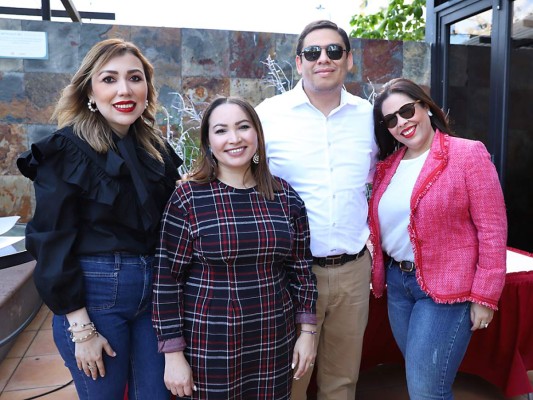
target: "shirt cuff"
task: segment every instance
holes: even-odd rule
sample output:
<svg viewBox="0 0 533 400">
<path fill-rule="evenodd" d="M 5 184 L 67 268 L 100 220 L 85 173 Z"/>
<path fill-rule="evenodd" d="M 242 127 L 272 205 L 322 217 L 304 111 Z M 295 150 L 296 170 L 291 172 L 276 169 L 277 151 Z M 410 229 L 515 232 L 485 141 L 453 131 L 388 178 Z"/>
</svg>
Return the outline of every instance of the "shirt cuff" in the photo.
<svg viewBox="0 0 533 400">
<path fill-rule="evenodd" d="M 316 314 L 306 313 L 301 312 L 303 313 L 296 313 L 296 323 L 302 323 L 316 325 L 317 323 L 317 319 Z"/>
<path fill-rule="evenodd" d="M 184 338 L 182 337 L 177 337 L 179 338 L 175 338 L 161 341 L 158 342 L 158 352 L 161 353 L 168 353 L 182 351 L 186 348 L 186 343 Z"/>
</svg>

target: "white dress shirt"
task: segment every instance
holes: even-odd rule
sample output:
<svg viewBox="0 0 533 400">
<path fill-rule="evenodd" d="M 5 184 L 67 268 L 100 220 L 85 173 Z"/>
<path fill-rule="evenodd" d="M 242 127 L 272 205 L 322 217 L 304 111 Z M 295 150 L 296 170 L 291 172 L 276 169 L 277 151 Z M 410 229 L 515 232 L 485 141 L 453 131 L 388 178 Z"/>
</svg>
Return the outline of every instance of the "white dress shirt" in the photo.
<svg viewBox="0 0 533 400">
<path fill-rule="evenodd" d="M 292 90 L 265 100 L 256 107 L 264 130 L 268 161 L 272 173 L 288 181 L 304 200 L 308 213 L 311 235 L 311 253 L 316 257 L 344 254 L 356 254 L 362 249 L 368 238 L 366 184 L 372 180 L 378 149 L 374 138 L 372 105 L 367 101 L 342 90 L 340 105 L 332 111 L 327 117 L 311 104 L 300 81 Z"/>
</svg>

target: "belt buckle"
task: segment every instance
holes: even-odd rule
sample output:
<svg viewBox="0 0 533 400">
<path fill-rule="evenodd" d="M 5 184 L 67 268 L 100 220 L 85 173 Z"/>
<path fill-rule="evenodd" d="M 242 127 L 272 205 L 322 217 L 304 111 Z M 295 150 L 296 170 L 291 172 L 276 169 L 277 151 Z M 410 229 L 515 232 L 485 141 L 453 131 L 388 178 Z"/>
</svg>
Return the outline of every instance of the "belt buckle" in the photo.
<svg viewBox="0 0 533 400">
<path fill-rule="evenodd" d="M 344 264 L 343 259 L 344 261 L 344 255 L 341 255 L 337 256 L 332 256 L 326 257 L 326 267 L 330 267 L 339 266 Z"/>
<path fill-rule="evenodd" d="M 415 269 L 415 265 L 413 262 L 399 261 L 398 264 L 401 271 L 406 272 L 411 272 Z M 403 265 L 407 264 L 410 266 L 405 266 Z"/>
</svg>

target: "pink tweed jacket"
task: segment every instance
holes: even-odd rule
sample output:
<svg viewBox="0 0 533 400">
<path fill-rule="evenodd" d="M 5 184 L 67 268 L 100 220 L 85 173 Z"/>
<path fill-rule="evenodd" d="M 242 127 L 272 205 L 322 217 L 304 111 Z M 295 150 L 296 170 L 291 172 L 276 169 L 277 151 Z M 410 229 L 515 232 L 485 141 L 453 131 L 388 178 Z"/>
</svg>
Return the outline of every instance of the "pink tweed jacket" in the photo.
<svg viewBox="0 0 533 400">
<path fill-rule="evenodd" d="M 414 252 L 417 279 L 422 289 L 437 303 L 447 303 L 471 301 L 496 309 L 504 285 L 506 268 L 507 219 L 503 195 L 495 168 L 485 147 L 481 142 L 453 137 L 436 131 L 428 157 L 415 184 L 411 198 L 411 210 L 408 231 Z M 385 263 L 387 256 L 381 250 L 378 204 L 406 151 L 404 147 L 377 165 L 369 207 L 370 239 L 373 245 L 372 289 L 375 296 L 380 297 L 385 289 Z"/>
</svg>

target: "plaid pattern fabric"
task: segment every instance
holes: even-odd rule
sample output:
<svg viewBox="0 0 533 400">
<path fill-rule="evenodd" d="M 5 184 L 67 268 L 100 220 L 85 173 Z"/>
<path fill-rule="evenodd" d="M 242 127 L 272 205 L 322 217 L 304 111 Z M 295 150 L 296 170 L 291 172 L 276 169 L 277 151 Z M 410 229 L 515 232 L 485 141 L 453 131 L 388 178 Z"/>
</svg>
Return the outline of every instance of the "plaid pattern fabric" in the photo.
<svg viewBox="0 0 533 400">
<path fill-rule="evenodd" d="M 273 201 L 266 200 L 254 189 L 235 189 L 217 181 L 207 184 L 187 182 L 179 186 L 173 194 L 163 215 L 161 241 L 157 254 L 154 288 L 154 324 L 160 341 L 182 337 L 187 345 L 184 351 L 193 371 L 193 377 L 198 390 L 192 398 L 209 399 L 288 399 L 292 382 L 292 372 L 290 368 L 295 337 L 296 314 L 314 314 L 317 293 L 315 276 L 312 272 L 307 215 L 303 201 L 286 182 L 282 180 L 283 190 L 277 193 Z"/>
</svg>

